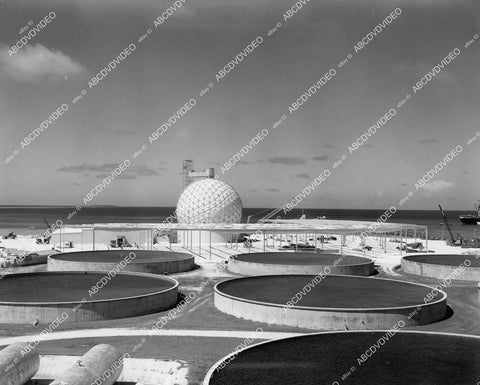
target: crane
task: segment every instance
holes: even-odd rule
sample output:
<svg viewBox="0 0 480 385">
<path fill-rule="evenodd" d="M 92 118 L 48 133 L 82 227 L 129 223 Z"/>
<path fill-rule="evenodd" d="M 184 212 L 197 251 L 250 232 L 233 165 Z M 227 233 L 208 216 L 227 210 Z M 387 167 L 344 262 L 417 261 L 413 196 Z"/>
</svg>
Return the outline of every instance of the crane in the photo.
<svg viewBox="0 0 480 385">
<path fill-rule="evenodd" d="M 450 240 L 449 244 L 455 246 L 460 246 L 462 243 L 461 237 L 459 237 L 458 236 L 457 241 L 454 237 L 445 213 L 442 208 L 441 205 L 438 205 L 445 223 L 447 230 L 448 231 L 450 236 Z"/>
</svg>

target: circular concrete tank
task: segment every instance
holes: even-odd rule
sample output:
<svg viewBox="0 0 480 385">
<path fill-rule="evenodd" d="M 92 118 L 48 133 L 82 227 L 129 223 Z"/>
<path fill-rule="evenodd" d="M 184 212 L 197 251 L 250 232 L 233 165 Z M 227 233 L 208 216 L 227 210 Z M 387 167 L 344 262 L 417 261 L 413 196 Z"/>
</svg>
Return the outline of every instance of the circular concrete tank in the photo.
<svg viewBox="0 0 480 385">
<path fill-rule="evenodd" d="M 237 317 L 260 322 L 321 330 L 367 330 L 388 328 L 399 322 L 403 322 L 405 326 L 424 325 L 444 319 L 447 315 L 446 293 L 423 285 L 394 280 L 353 276 L 325 275 L 321 276 L 303 275 L 280 275 L 275 276 L 259 276 L 233 279 L 216 284 L 214 298 L 215 306 L 221 311 Z M 425 297 L 434 290 L 436 295 L 433 300 L 425 304 Z"/>
<path fill-rule="evenodd" d="M 4 276 L 0 281 L 0 323 L 31 323 L 37 321 L 41 323 L 52 323 L 56 327 L 62 323 L 112 319 L 130 317 L 161 311 L 172 307 L 176 304 L 178 297 L 178 281 L 164 276 L 140 273 L 115 273 L 109 272 L 53 272 L 12 274 Z"/>
<path fill-rule="evenodd" d="M 390 330 L 392 331 L 363 331 L 318 333 L 266 342 L 252 346 L 238 353 L 233 353 L 217 362 L 208 372 L 203 385 L 275 385 L 282 384 L 327 385 L 353 384 L 360 385 L 382 384 L 397 385 L 416 385 L 433 384 L 437 385 L 466 384 L 476 385 L 480 380 L 480 337 L 451 334 Z"/>
<path fill-rule="evenodd" d="M 195 266 L 194 257 L 186 253 L 163 251 L 131 250 L 107 250 L 103 251 L 94 251 L 62 253 L 49 256 L 47 267 L 48 271 L 108 271 L 116 268 L 122 271 L 128 271 L 149 273 L 156 274 L 170 274 L 183 272 L 193 270 Z"/>
<path fill-rule="evenodd" d="M 407 256 L 402 259 L 401 265 L 404 272 L 412 274 L 440 279 L 450 278 L 456 280 L 473 281 L 480 282 L 480 259 L 478 255 L 462 255 L 426 254 L 422 255 Z"/>
<path fill-rule="evenodd" d="M 228 263 L 228 268 L 231 272 L 244 275 L 271 275 L 294 274 L 317 274 L 323 271 L 330 274 L 368 276 L 374 274 L 374 261 L 368 258 L 347 255 L 320 253 L 297 252 L 293 253 L 287 252 L 272 252 L 270 253 L 250 253 L 235 255 Z"/>
</svg>

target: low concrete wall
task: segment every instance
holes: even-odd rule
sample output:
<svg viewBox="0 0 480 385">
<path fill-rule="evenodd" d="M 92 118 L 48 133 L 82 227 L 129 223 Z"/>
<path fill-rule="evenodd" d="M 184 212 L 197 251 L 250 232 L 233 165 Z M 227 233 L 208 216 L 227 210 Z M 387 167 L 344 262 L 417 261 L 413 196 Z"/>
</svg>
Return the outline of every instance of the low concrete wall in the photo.
<svg viewBox="0 0 480 385">
<path fill-rule="evenodd" d="M 173 307 L 178 302 L 178 282 L 168 277 L 161 276 L 156 276 L 158 279 L 172 281 L 172 287 L 163 291 L 137 296 L 85 302 L 81 303 L 87 298 L 79 298 L 78 302 L 48 302 L 42 303 L 36 302 L 30 303 L 0 302 L 0 323 L 23 324 L 37 322 L 44 324 L 51 323 L 55 327 L 54 323 L 56 322 L 60 324 L 64 323 L 93 321 L 132 317 L 162 311 Z M 134 273 L 119 273 L 126 274 L 152 277 L 152 274 Z M 88 297 L 88 288 L 85 293 Z"/>
<path fill-rule="evenodd" d="M 424 263 L 406 259 L 403 257 L 401 263 L 402 270 L 406 273 L 433 278 L 442 279 L 449 277 L 455 280 L 471 281 L 480 282 L 480 268 L 471 266 L 466 268 L 467 269 L 458 275 L 453 272 L 459 267 L 457 266 L 453 266 L 437 264 Z M 469 255 L 465 255 L 466 260 Z"/>
<path fill-rule="evenodd" d="M 424 325 L 442 320 L 447 316 L 447 295 L 443 291 L 439 300 L 425 304 L 412 305 L 402 307 L 349 309 L 341 308 L 324 308 L 293 306 L 289 308 L 281 305 L 248 300 L 226 294 L 217 289 L 218 283 L 214 289 L 214 302 L 217 309 L 225 313 L 244 319 L 271 324 L 281 325 L 320 330 L 362 330 L 389 329 L 402 320 L 406 326 L 413 326 Z"/>
<path fill-rule="evenodd" d="M 115 255 L 122 253 L 125 255 L 132 252 L 139 258 L 144 257 L 152 258 L 152 261 L 139 261 L 135 259 L 126 265 L 122 270 L 127 271 L 148 273 L 155 274 L 171 274 L 189 271 L 195 269 L 195 263 L 194 256 L 186 253 L 163 251 L 131 250 L 124 250 L 120 251 L 114 250 L 108 251 L 93 251 L 83 252 L 61 253 L 49 256 L 47 266 L 47 271 L 106 271 L 113 270 L 122 259 L 120 257 L 118 261 L 106 262 L 97 262 L 94 258 L 107 254 Z M 91 260 L 75 260 L 76 257 L 83 257 L 89 256 Z M 61 258 L 68 258 L 67 260 Z"/>
<path fill-rule="evenodd" d="M 363 264 L 353 265 L 338 265 L 334 266 L 324 265 L 292 265 L 265 263 L 247 262 L 233 259 L 228 262 L 228 269 L 233 273 L 252 276 L 269 275 L 300 274 L 316 275 L 324 271 L 328 267 L 331 273 L 329 274 L 340 275 L 370 276 L 374 274 L 374 261 L 372 260 Z"/>
</svg>

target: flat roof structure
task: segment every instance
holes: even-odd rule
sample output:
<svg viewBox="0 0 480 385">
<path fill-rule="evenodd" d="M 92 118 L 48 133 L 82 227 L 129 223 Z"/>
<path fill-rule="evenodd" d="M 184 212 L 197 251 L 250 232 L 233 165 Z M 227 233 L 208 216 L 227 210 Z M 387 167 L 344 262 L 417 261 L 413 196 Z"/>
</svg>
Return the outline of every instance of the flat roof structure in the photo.
<svg viewBox="0 0 480 385">
<path fill-rule="evenodd" d="M 345 220 L 313 219 L 294 219 L 290 220 L 278 220 L 253 223 L 174 223 L 167 221 L 159 223 L 97 223 L 91 224 L 69 225 L 68 229 L 77 229 L 82 232 L 86 229 L 93 232 L 93 250 L 95 250 L 95 231 L 110 231 L 149 230 L 151 242 L 148 246 L 149 250 L 153 248 L 153 235 L 154 231 L 165 232 L 172 231 L 192 233 L 197 232 L 206 232 L 211 234 L 204 244 L 209 244 L 211 256 L 212 233 L 249 234 L 260 233 L 265 235 L 280 234 L 316 234 L 320 235 L 329 234 L 340 235 L 344 241 L 346 235 L 358 235 L 362 233 L 369 235 L 383 235 L 385 248 L 387 234 L 398 233 L 401 240 L 409 232 L 415 232 L 415 238 L 418 231 L 425 232 L 426 247 L 428 250 L 428 226 L 403 223 L 391 223 Z M 182 241 L 192 248 L 194 244 L 190 235 L 190 240 Z M 56 231 L 60 233 L 61 238 L 64 230 L 61 228 Z M 343 254 L 343 240 L 340 247 Z M 264 252 L 265 250 L 265 236 L 264 238 Z M 198 244 L 202 243 L 201 239 Z"/>
<path fill-rule="evenodd" d="M 373 233 L 383 233 L 398 232 L 406 230 L 427 230 L 427 226 L 421 225 L 401 223 L 388 223 L 346 220 L 308 219 L 306 220 L 280 220 L 270 223 L 263 222 L 259 223 L 203 223 L 199 224 L 177 223 L 169 223 L 165 222 L 157 223 L 100 223 L 76 225 L 69 225 L 68 228 L 79 228 L 101 230 L 123 230 L 127 229 L 136 230 L 151 230 L 151 229 L 163 231 L 167 230 L 180 231 L 207 231 L 241 233 L 247 233 L 259 231 L 267 233 L 320 233 L 327 234 L 348 235 L 357 234 L 370 231 L 371 226 L 375 226 Z"/>
</svg>

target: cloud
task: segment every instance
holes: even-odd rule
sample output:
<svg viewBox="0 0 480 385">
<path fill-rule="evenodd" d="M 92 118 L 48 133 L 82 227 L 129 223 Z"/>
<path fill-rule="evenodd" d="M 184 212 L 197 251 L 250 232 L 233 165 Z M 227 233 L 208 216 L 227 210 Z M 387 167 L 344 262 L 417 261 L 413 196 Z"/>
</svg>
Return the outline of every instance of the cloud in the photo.
<svg viewBox="0 0 480 385">
<path fill-rule="evenodd" d="M 279 192 L 279 190 L 275 188 L 267 188 L 266 191 L 269 192 Z"/>
<path fill-rule="evenodd" d="M 438 143 L 438 140 L 435 138 L 431 138 L 427 139 L 422 139 L 418 140 L 418 143 L 425 144 Z"/>
<path fill-rule="evenodd" d="M 138 174 L 140 176 L 149 176 L 160 175 L 159 172 L 152 168 L 150 168 L 144 165 L 137 165 L 127 169 L 130 171 L 128 172 L 133 172 Z M 164 170 L 164 168 L 161 169 Z"/>
<path fill-rule="evenodd" d="M 83 174 L 85 176 L 89 176 L 93 174 L 98 174 L 94 177 L 102 179 L 111 174 L 114 169 L 118 167 L 119 164 L 115 163 L 107 163 L 100 165 L 91 164 L 87 163 L 83 163 L 76 166 L 64 166 L 56 170 L 58 171 Z M 127 170 L 115 178 L 120 179 L 135 179 L 141 176 L 150 176 L 161 175 L 158 171 L 152 168 L 147 167 L 144 165 L 135 165 L 125 169 Z M 159 169 L 164 171 L 164 168 Z"/>
<path fill-rule="evenodd" d="M 250 189 L 247 191 L 252 192 L 258 192 L 258 190 L 254 189 Z"/>
<path fill-rule="evenodd" d="M 276 156 L 268 159 L 269 163 L 288 165 L 296 165 L 305 164 L 306 162 L 303 158 L 297 157 L 292 157 Z"/>
<path fill-rule="evenodd" d="M 448 190 L 454 186 L 454 182 L 449 182 L 442 180 L 438 180 L 426 184 L 422 187 L 426 195 L 430 195 L 439 193 L 444 192 Z"/>
<path fill-rule="evenodd" d="M 29 83 L 37 83 L 43 80 L 53 81 L 64 80 L 71 76 L 77 75 L 86 72 L 82 66 L 60 51 L 56 50 L 51 50 L 40 44 L 26 45 L 19 51 L 11 56 L 9 54 L 9 47 L 4 46 L 0 48 L 0 74 L 4 76 L 20 82 Z"/>
<path fill-rule="evenodd" d="M 322 146 L 326 148 L 335 149 L 336 147 L 336 146 L 329 144 L 325 144 Z"/>
<path fill-rule="evenodd" d="M 399 186 L 405 187 L 408 185 L 405 183 L 399 183 Z"/>
<path fill-rule="evenodd" d="M 316 156 L 312 157 L 312 160 L 320 161 L 324 161 L 329 159 L 329 156 L 327 155 L 319 155 L 321 156 Z"/>
<path fill-rule="evenodd" d="M 77 173 L 103 172 L 110 172 L 119 165 L 115 163 L 108 163 L 101 165 L 97 165 L 85 163 L 80 164 L 82 165 L 74 166 L 63 166 L 56 171 L 59 171 Z"/>
<path fill-rule="evenodd" d="M 303 179 L 311 179 L 309 175 L 306 173 L 302 173 L 300 174 L 296 174 L 291 176 L 292 179 L 298 178 Z"/>
</svg>

